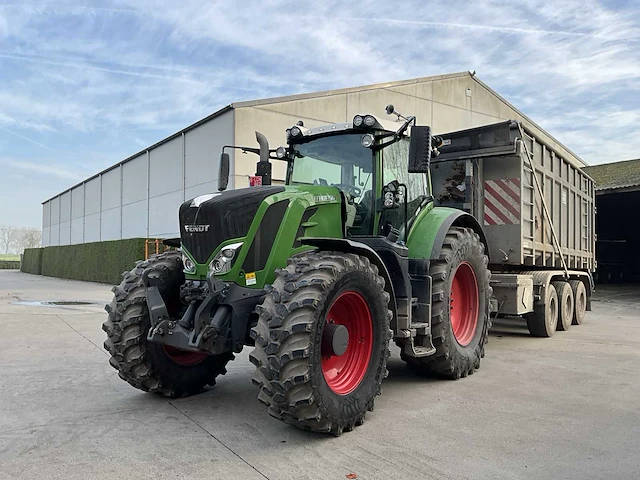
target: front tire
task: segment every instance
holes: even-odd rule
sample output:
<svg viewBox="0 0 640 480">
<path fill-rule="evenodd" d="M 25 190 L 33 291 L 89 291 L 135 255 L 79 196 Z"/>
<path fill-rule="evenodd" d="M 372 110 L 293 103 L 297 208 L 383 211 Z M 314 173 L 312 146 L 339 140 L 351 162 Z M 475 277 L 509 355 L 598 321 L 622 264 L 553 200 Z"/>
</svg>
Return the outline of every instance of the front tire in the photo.
<svg viewBox="0 0 640 480">
<path fill-rule="evenodd" d="M 305 429 L 338 435 L 363 423 L 367 411 L 373 410 L 374 399 L 381 391 L 381 383 L 387 374 L 386 364 L 389 354 L 388 345 L 390 337 L 389 322 L 392 314 L 388 309 L 389 296 L 384 289 L 385 284 L 377 269 L 367 258 L 353 254 L 321 251 L 304 254 L 290 258 L 287 267 L 278 271 L 276 279 L 264 301 L 258 308 L 259 320 L 250 333 L 255 342 L 255 348 L 249 359 L 257 367 L 254 382 L 260 389 L 259 400 L 266 405 L 271 415 L 285 422 Z"/>
<path fill-rule="evenodd" d="M 159 290 L 172 315 L 180 304 L 179 287 L 184 281 L 181 256 L 179 251 L 171 251 L 151 256 L 148 260 L 137 263 L 136 267 L 129 272 L 125 273 L 121 284 L 113 288 L 114 298 L 105 308 L 108 313 L 108 319 L 102 326 L 108 337 L 103 346 L 111 354 L 110 363 L 118 372 L 120 377 L 136 388 L 169 397 L 180 397 L 200 393 L 208 385 L 214 385 L 216 376 L 226 374 L 225 365 L 234 358 L 231 353 L 214 356 L 186 351 L 147 341 L 147 335 L 151 325 L 146 300 L 145 288 L 142 281 L 142 273 L 148 269 L 152 270 L 150 276 L 160 278 Z"/>
<path fill-rule="evenodd" d="M 490 272 L 487 267 L 488 259 L 484 251 L 484 245 L 476 233 L 468 228 L 451 227 L 446 235 L 439 260 L 432 261 L 430 271 L 433 283 L 432 294 L 432 335 L 436 352 L 433 356 L 415 358 L 402 355 L 403 359 L 414 369 L 421 373 L 452 379 L 458 379 L 474 373 L 484 355 L 484 346 L 487 342 L 490 325 L 488 310 L 492 289 L 490 285 Z"/>
</svg>

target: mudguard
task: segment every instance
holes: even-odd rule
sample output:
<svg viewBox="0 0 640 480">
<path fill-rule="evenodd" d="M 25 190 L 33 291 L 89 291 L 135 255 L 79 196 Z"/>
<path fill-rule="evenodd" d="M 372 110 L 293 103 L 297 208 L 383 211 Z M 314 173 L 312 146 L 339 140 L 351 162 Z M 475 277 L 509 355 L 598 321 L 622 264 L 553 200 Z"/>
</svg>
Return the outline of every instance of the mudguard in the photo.
<svg viewBox="0 0 640 480">
<path fill-rule="evenodd" d="M 441 249 L 446 235 L 449 230 L 452 226 L 471 228 L 479 235 L 481 240 L 485 247 L 485 253 L 488 257 L 489 251 L 486 236 L 479 222 L 471 215 L 463 211 L 457 209 L 445 207 L 433 207 L 422 212 L 414 222 L 407 238 L 407 246 L 409 250 L 409 254 L 411 258 L 419 258 L 429 260 L 435 260 L 439 258 Z"/>
</svg>

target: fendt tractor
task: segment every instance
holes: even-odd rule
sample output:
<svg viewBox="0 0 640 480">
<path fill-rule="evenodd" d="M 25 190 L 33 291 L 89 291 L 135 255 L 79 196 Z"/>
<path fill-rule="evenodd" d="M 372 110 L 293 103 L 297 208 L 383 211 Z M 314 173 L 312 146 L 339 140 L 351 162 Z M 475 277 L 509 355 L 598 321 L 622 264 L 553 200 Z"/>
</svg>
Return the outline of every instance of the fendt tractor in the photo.
<svg viewBox="0 0 640 480">
<path fill-rule="evenodd" d="M 496 268 L 503 273 L 498 282 L 504 297 L 492 298 L 488 237 L 471 205 L 438 206 L 431 185 L 432 158 L 466 158 L 459 152 L 474 150 L 476 160 L 485 146 L 495 153 L 496 141 L 513 155 L 521 151 L 512 124 L 500 124 L 493 131 L 469 132 L 452 140 L 432 135 L 430 127 L 417 125 L 415 116 L 404 117 L 389 104 L 386 113 L 396 115 L 395 122 L 368 114 L 355 116 L 352 122 L 308 129 L 300 122 L 286 130 L 287 146 L 271 150 L 265 137 L 256 132 L 259 148 L 226 146 L 220 158 L 219 193 L 199 196 L 182 204 L 179 213 L 181 238 L 165 241 L 176 249 L 150 257 L 125 274 L 107 310 L 105 346 L 120 377 L 141 390 L 173 397 L 197 394 L 226 372 L 225 367 L 244 346 L 254 347 L 249 359 L 256 367 L 253 381 L 259 388 L 258 398 L 272 416 L 298 427 L 338 435 L 363 423 L 387 374 L 390 340 L 399 345 L 401 358 L 417 373 L 455 379 L 475 373 L 484 354 L 492 312 L 527 316 L 531 333 L 547 337 L 558 323 L 558 296 L 554 293 L 555 313 L 549 307 L 553 283 L 585 296 L 585 271 L 553 270 L 550 276 L 523 273 L 501 260 Z M 256 177 L 260 186 L 226 191 L 230 168 L 227 147 L 258 154 Z M 272 160 L 286 161 L 286 186 L 271 185 Z M 573 305 L 567 315 L 577 315 Z"/>
</svg>

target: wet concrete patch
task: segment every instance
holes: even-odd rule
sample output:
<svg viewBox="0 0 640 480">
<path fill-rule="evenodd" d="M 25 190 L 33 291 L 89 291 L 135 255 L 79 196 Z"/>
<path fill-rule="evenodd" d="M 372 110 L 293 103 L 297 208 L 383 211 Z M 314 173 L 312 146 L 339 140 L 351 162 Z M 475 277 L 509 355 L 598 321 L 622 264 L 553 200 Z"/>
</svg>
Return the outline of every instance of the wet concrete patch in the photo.
<svg viewBox="0 0 640 480">
<path fill-rule="evenodd" d="M 83 301 L 24 301 L 20 300 L 12 303 L 15 305 L 30 306 L 55 307 L 76 306 L 99 305 L 103 305 L 103 302 Z"/>
</svg>

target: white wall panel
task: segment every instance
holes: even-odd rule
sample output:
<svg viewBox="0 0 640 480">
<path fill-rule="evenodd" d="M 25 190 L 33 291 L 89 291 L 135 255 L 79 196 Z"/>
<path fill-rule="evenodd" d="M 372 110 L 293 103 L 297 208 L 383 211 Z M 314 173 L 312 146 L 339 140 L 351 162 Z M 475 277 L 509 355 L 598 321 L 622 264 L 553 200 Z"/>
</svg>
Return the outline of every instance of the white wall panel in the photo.
<svg viewBox="0 0 640 480">
<path fill-rule="evenodd" d="M 71 192 L 66 192 L 60 196 L 60 222 L 67 222 L 70 220 L 71 196 Z"/>
<path fill-rule="evenodd" d="M 122 217 L 122 238 L 145 238 L 147 235 L 147 226 L 148 218 L 147 203 L 145 199 L 141 201 L 123 206 Z"/>
<path fill-rule="evenodd" d="M 142 200 L 147 199 L 147 177 L 148 173 L 147 166 L 147 156 L 146 153 L 131 160 L 123 165 L 123 205 L 125 205 Z"/>
<path fill-rule="evenodd" d="M 182 146 L 182 137 L 180 136 L 150 151 L 150 196 L 153 197 L 183 189 L 183 180 L 182 163 L 183 159 Z"/>
<path fill-rule="evenodd" d="M 196 127 L 185 134 L 185 186 L 189 187 L 212 181 L 217 181 L 219 164 L 219 157 L 223 146 L 233 144 L 233 112 L 231 111 Z"/>
<path fill-rule="evenodd" d="M 80 185 L 71 191 L 71 199 L 72 209 L 71 218 L 74 219 L 80 218 L 84 216 L 84 185 Z"/>
<path fill-rule="evenodd" d="M 218 184 L 216 179 L 215 181 L 201 184 L 193 187 L 187 188 L 185 191 L 185 199 L 188 200 L 200 195 L 212 193 L 219 193 L 217 189 Z"/>
<path fill-rule="evenodd" d="M 62 245 L 68 245 L 70 244 L 71 232 L 71 222 L 69 221 L 65 221 L 67 222 L 62 222 L 59 226 L 59 231 L 60 239 L 59 244 Z"/>
<path fill-rule="evenodd" d="M 98 176 L 85 184 L 85 215 L 89 215 L 100 212 L 100 199 L 101 195 L 100 190 L 100 177 Z"/>
<path fill-rule="evenodd" d="M 95 242 L 100 241 L 100 216 L 99 212 L 94 214 L 88 215 L 85 217 L 84 234 L 84 243 Z"/>
<path fill-rule="evenodd" d="M 84 218 L 75 218 L 71 220 L 71 244 L 78 244 L 83 243 L 84 227 Z"/>
<path fill-rule="evenodd" d="M 48 227 L 43 227 L 42 234 L 42 246 L 45 247 L 50 245 L 49 243 L 50 227 L 46 226 Z"/>
<path fill-rule="evenodd" d="M 149 216 L 149 237 L 179 237 L 178 214 L 179 207 L 183 202 L 182 195 L 182 191 L 172 193 L 153 198 L 150 203 Z"/>
<path fill-rule="evenodd" d="M 46 202 L 42 205 L 43 211 L 43 222 L 42 224 L 43 228 L 48 227 L 50 224 L 50 202 Z"/>
<path fill-rule="evenodd" d="M 54 198 L 50 201 L 51 207 L 50 217 L 51 221 L 50 220 L 50 225 L 54 225 L 59 223 L 60 205 L 60 198 L 59 196 Z"/>
<path fill-rule="evenodd" d="M 103 211 L 101 217 L 101 241 L 120 239 L 120 206 L 109 210 Z"/>
<path fill-rule="evenodd" d="M 102 211 L 106 211 L 116 207 L 119 207 L 121 202 L 121 190 L 120 167 L 118 167 L 107 172 L 102 175 L 102 203 L 101 205 Z"/>
<path fill-rule="evenodd" d="M 60 225 L 59 224 L 55 224 L 50 227 L 50 232 L 49 245 L 54 246 L 59 245 L 59 236 L 60 232 L 59 229 Z"/>
</svg>

